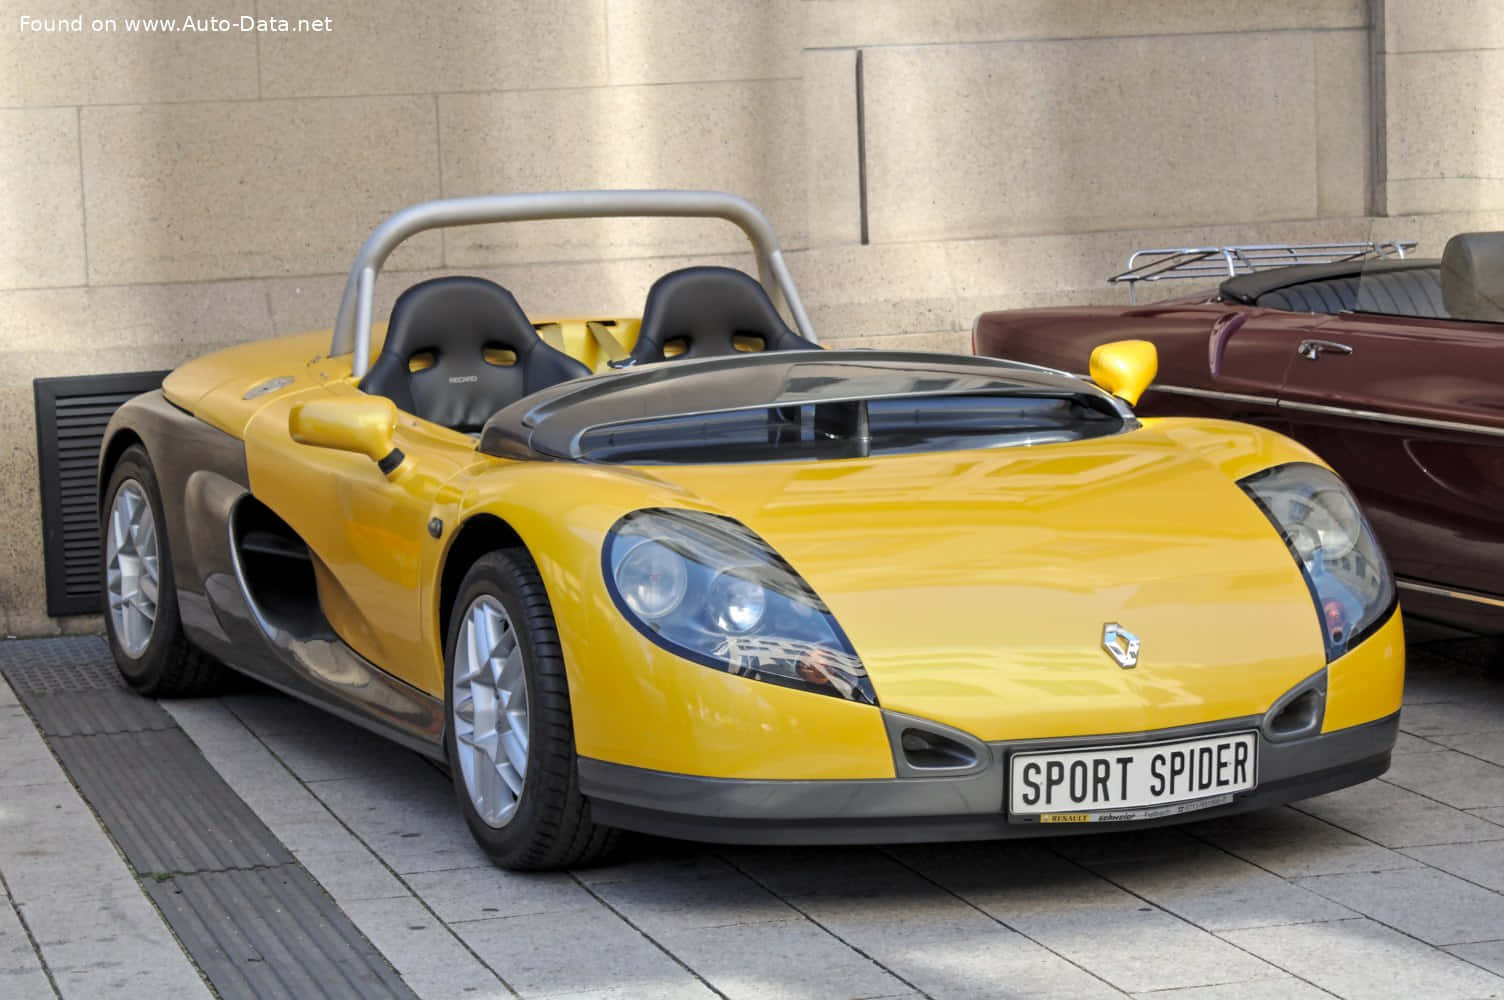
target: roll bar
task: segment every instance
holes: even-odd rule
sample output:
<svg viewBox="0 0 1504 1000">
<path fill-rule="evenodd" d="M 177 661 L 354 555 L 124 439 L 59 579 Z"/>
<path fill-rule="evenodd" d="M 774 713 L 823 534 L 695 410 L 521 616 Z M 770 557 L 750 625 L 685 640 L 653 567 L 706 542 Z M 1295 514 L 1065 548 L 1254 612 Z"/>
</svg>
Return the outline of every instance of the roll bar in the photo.
<svg viewBox="0 0 1504 1000">
<path fill-rule="evenodd" d="M 532 193 L 451 198 L 420 203 L 400 210 L 383 221 L 362 244 L 347 279 L 335 324 L 329 354 L 333 356 L 354 352 L 352 372 L 358 378 L 369 370 L 373 288 L 376 276 L 392 251 L 411 236 L 431 229 L 500 222 L 613 217 L 718 217 L 736 224 L 748 236 L 756 253 L 760 281 L 776 303 L 781 296 L 801 336 L 812 342 L 818 342 L 785 262 L 771 223 L 750 201 L 722 192 L 684 190 L 616 190 Z"/>
</svg>

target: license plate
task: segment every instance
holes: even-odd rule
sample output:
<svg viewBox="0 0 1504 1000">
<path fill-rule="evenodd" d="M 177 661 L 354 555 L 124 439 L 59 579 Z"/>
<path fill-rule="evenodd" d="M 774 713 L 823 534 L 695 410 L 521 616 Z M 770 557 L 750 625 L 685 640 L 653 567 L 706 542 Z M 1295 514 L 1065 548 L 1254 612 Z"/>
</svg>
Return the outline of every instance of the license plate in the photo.
<svg viewBox="0 0 1504 1000">
<path fill-rule="evenodd" d="M 1010 813 L 1018 818 L 1043 822 L 1093 822 L 1140 819 L 1169 815 L 1226 804 L 1234 794 L 1257 786 L 1257 735 L 1249 732 L 1201 738 L 1080 750 L 1013 754 L 1010 763 Z"/>
</svg>

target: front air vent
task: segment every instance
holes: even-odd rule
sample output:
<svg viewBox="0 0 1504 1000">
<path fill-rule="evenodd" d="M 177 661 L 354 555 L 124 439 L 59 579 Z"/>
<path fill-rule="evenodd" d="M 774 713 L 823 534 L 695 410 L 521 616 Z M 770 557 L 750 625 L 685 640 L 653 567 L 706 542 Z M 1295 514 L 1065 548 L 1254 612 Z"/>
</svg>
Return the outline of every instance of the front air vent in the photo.
<svg viewBox="0 0 1504 1000">
<path fill-rule="evenodd" d="M 911 767 L 921 770 L 943 770 L 970 769 L 978 763 L 978 755 L 973 748 L 937 733 L 913 728 L 903 729 L 900 739 L 902 752 L 906 761 Z"/>
<path fill-rule="evenodd" d="M 97 464 L 104 431 L 115 410 L 132 397 L 159 388 L 167 372 L 138 372 L 121 374 L 35 379 L 34 388 L 44 551 L 47 613 L 52 616 L 98 613 L 101 609 Z"/>
</svg>

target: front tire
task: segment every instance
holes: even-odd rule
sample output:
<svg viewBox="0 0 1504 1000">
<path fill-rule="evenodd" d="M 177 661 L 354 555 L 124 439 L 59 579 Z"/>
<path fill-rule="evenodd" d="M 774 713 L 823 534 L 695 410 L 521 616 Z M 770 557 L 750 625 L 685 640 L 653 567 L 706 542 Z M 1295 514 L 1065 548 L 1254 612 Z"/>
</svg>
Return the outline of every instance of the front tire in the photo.
<svg viewBox="0 0 1504 1000">
<path fill-rule="evenodd" d="M 191 644 L 182 629 L 160 490 L 149 458 L 143 447 L 135 444 L 124 451 L 111 471 L 101 511 L 101 551 L 107 637 L 118 668 L 126 681 L 136 692 L 153 697 L 185 697 L 215 694 L 223 685 L 226 668 Z"/>
<path fill-rule="evenodd" d="M 589 805 L 579 791 L 568 686 L 555 623 L 537 566 L 522 550 L 498 550 L 478 559 L 460 586 L 446 643 L 446 748 L 459 807 L 475 839 L 497 865 L 514 870 L 542 870 L 580 866 L 600 860 L 615 844 L 617 831 L 591 822 Z"/>
</svg>

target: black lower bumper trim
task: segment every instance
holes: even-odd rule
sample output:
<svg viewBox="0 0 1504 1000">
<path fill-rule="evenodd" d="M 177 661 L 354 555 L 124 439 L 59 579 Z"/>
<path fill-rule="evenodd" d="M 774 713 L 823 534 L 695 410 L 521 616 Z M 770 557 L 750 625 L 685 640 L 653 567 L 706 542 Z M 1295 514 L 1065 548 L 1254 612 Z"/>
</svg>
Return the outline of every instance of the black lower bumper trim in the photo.
<svg viewBox="0 0 1504 1000">
<path fill-rule="evenodd" d="M 734 819 L 677 814 L 603 801 L 592 801 L 592 817 L 598 823 L 660 836 L 711 843 L 812 845 L 912 843 L 1064 836 L 1147 828 L 1216 818 L 1271 807 L 1341 789 L 1383 775 L 1391 765 L 1389 751 L 1361 761 L 1260 787 L 1224 806 L 1172 816 L 1123 822 L 1066 824 L 1014 823 L 1005 814 L 899 818 L 778 820 Z"/>
<path fill-rule="evenodd" d="M 588 759 L 580 760 L 581 787 L 590 800 L 593 819 L 603 824 L 666 837 L 719 843 L 806 844 L 905 843 L 1072 835 L 1144 828 L 1215 818 L 1274 806 L 1319 795 L 1375 778 L 1387 771 L 1399 727 L 1397 714 L 1381 720 L 1291 743 L 1261 743 L 1261 785 L 1223 805 L 1169 816 L 1099 823 L 1050 823 L 1011 821 L 1006 813 L 1003 779 L 1008 755 L 1023 745 L 994 745 L 996 762 L 980 774 L 959 778 L 902 778 L 861 781 L 743 781 L 666 774 Z"/>
</svg>

